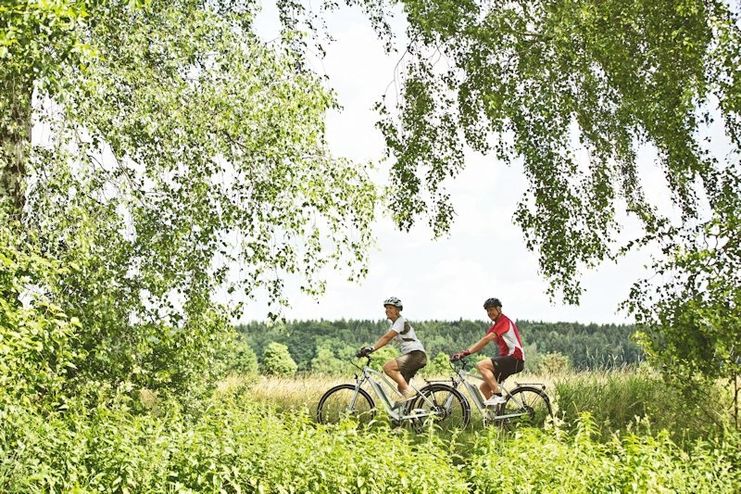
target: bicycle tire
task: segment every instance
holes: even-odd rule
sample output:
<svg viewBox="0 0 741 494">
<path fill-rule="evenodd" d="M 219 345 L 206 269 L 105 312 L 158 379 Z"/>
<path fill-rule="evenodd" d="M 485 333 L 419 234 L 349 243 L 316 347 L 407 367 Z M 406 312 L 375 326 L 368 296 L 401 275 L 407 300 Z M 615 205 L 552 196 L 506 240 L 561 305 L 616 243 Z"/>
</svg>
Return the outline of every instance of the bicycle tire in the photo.
<svg viewBox="0 0 741 494">
<path fill-rule="evenodd" d="M 428 425 L 433 425 L 443 430 L 464 429 L 468 426 L 470 419 L 470 405 L 467 399 L 457 390 L 449 385 L 440 383 L 432 383 L 419 390 L 419 395 L 407 412 L 412 413 L 416 411 L 434 412 L 433 415 L 417 419 L 412 419 L 412 425 L 417 432 L 422 432 Z"/>
<path fill-rule="evenodd" d="M 511 391 L 504 404 L 500 407 L 498 415 L 504 416 L 511 415 L 516 415 L 499 421 L 501 425 L 508 426 L 516 425 L 523 426 L 543 427 L 545 423 L 552 419 L 552 410 L 548 396 L 542 389 L 530 386 L 520 386 Z"/>
<path fill-rule="evenodd" d="M 342 384 L 333 387 L 323 394 L 317 406 L 316 419 L 318 423 L 327 424 L 337 423 L 347 417 L 353 417 L 358 421 L 359 425 L 366 425 L 372 421 L 375 415 L 375 403 L 369 394 L 363 388 L 357 389 L 356 395 L 356 386 L 352 384 Z M 353 396 L 355 396 L 355 400 L 353 404 Z"/>
</svg>

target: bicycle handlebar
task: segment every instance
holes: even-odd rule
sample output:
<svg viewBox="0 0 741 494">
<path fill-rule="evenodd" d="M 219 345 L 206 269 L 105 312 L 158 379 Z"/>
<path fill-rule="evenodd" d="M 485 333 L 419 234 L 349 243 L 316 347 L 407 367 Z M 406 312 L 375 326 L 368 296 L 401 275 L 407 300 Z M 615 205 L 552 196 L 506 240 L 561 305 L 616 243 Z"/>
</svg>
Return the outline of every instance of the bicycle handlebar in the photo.
<svg viewBox="0 0 741 494">
<path fill-rule="evenodd" d="M 468 365 L 467 358 L 470 356 L 464 356 L 459 359 L 455 360 L 449 360 L 449 362 L 452 368 L 455 369 L 459 367 L 464 370 L 468 367 Z"/>
<path fill-rule="evenodd" d="M 358 369 L 362 371 L 364 367 L 369 367 L 371 362 L 371 358 L 370 354 L 367 355 L 359 357 L 356 354 L 355 358 L 360 359 L 365 358 L 366 362 L 364 366 L 362 367 L 358 365 L 351 359 L 351 364 Z"/>
</svg>

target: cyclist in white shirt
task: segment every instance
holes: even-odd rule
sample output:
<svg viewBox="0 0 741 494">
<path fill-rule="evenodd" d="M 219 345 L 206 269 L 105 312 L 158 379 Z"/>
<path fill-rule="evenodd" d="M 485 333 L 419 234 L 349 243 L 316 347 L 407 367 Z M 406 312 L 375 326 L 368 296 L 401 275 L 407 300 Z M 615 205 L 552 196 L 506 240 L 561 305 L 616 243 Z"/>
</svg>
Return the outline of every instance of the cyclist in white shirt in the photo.
<svg viewBox="0 0 741 494">
<path fill-rule="evenodd" d="M 397 343 L 402 355 L 385 363 L 383 367 L 384 372 L 396 383 L 399 391 L 407 400 L 414 396 L 414 391 L 408 384 L 417 372 L 427 364 L 427 355 L 411 324 L 400 314 L 403 307 L 401 300 L 396 297 L 390 297 L 384 301 L 385 314 L 391 322 L 391 326 L 388 332 L 379 338 L 373 346 L 363 348 L 358 352 L 357 356 L 365 356 L 381 348 L 394 339 Z"/>
</svg>

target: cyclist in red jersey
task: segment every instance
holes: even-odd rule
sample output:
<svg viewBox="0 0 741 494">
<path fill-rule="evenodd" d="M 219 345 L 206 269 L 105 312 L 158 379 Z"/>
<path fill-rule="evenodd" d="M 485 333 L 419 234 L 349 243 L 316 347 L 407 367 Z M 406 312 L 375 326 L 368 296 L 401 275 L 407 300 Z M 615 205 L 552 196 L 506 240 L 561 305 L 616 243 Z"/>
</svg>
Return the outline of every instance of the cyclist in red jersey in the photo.
<svg viewBox="0 0 741 494">
<path fill-rule="evenodd" d="M 504 403 L 499 384 L 509 376 L 522 371 L 524 367 L 524 357 L 522 340 L 518 329 L 514 322 L 502 313 L 502 305 L 498 298 L 489 298 L 484 302 L 484 307 L 493 323 L 484 337 L 475 344 L 464 351 L 451 354 L 451 360 L 458 360 L 481 350 L 491 341 L 495 341 L 499 349 L 499 355 L 490 359 L 486 358 L 478 362 L 476 366 L 484 381 L 480 386 L 483 396 L 487 399 L 484 403 L 488 406 L 494 406 Z"/>
</svg>

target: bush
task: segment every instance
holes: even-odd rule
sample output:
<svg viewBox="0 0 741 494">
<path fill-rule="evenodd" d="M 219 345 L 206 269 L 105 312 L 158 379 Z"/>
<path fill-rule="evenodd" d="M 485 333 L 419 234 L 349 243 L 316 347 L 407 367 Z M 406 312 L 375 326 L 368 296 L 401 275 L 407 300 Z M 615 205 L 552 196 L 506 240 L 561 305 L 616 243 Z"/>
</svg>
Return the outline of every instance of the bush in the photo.
<svg viewBox="0 0 741 494">
<path fill-rule="evenodd" d="M 26 407 L 12 405 L 0 409 L 0 492 L 29 494 L 52 492 L 302 492 L 427 493 L 562 492 L 577 493 L 608 492 L 739 493 L 739 432 L 717 442 L 698 441 L 685 453 L 664 434 L 630 435 L 605 442 L 595 441 L 595 425 L 588 415 L 579 418 L 576 435 L 519 428 L 514 435 L 501 434 L 495 427 L 473 436 L 473 444 L 461 455 L 453 454 L 455 437 L 444 440 L 433 433 L 421 437 L 394 433 L 382 426 L 359 431 L 351 421 L 335 426 L 318 426 L 306 414 L 278 413 L 271 407 L 252 403 L 247 393 L 224 393 L 204 401 L 198 416 L 183 415 L 177 402 L 163 402 L 160 414 L 133 414 L 120 404 L 106 404 L 91 409 L 73 404 L 67 412 L 44 415 Z"/>
<path fill-rule="evenodd" d="M 536 372 L 548 375 L 558 375 L 570 371 L 572 367 L 569 357 L 557 352 L 553 352 L 540 355 L 538 357 Z"/>
<path fill-rule="evenodd" d="M 420 372 L 426 377 L 445 377 L 450 376 L 452 372 L 448 355 L 440 351 L 434 358 L 428 360 L 427 365 Z"/>
<path fill-rule="evenodd" d="M 120 408 L 99 407 L 86 414 L 71 413 L 44 418 L 20 407 L 0 411 L 4 426 L 0 441 L 0 491 L 8 493 L 60 492 L 76 489 L 80 492 L 302 492 L 323 493 L 352 492 L 467 493 L 466 480 L 443 447 L 432 440 L 416 445 L 406 436 L 392 436 L 386 428 L 367 435 L 358 431 L 349 423 L 336 427 L 318 427 L 305 415 L 280 415 L 270 408 L 253 404 L 242 394 L 211 401 L 198 418 L 183 417 L 174 407 L 169 414 L 134 416 Z"/>
<path fill-rule="evenodd" d="M 268 345 L 263 356 L 262 369 L 263 373 L 268 375 L 285 376 L 291 376 L 295 374 L 297 370 L 297 365 L 291 356 L 286 346 L 275 342 Z"/>
<path fill-rule="evenodd" d="M 738 433 L 723 443 L 697 442 L 690 456 L 670 440 L 668 434 L 648 435 L 628 435 L 621 439 L 614 435 L 607 444 L 594 440 L 595 425 L 588 413 L 578 419 L 576 436 L 552 435 L 536 429 L 521 429 L 512 440 L 496 440 L 491 430 L 477 441 L 471 460 L 472 482 L 475 492 L 486 493 L 501 492 L 503 484 L 510 493 L 534 493 L 567 492 L 571 494 L 636 492 L 653 493 L 685 493 L 692 494 L 700 492 L 737 493 L 741 487 L 741 478 L 737 469 L 738 451 Z"/>
<path fill-rule="evenodd" d="M 185 303 L 179 317 L 164 321 L 149 304 L 144 291 L 116 281 L 120 268 L 114 261 L 104 263 L 92 249 L 92 235 L 106 235 L 105 228 L 89 219 L 82 218 L 60 248 L 38 238 L 33 230 L 25 230 L 13 223 L 0 210 L 0 403 L 11 401 L 18 397 L 42 408 L 54 409 L 82 393 L 94 400 L 100 388 L 107 391 L 114 389 L 135 395 L 141 388 L 188 399 L 204 394 L 227 369 L 222 357 L 236 333 L 222 308 L 203 298 Z"/>
<path fill-rule="evenodd" d="M 329 346 L 320 346 L 317 350 L 317 356 L 311 360 L 311 372 L 316 374 L 329 375 L 345 375 L 348 367 L 346 362 L 335 357 L 334 353 Z"/>
<path fill-rule="evenodd" d="M 235 333 L 235 337 L 229 348 L 227 359 L 227 367 L 229 371 L 241 374 L 251 375 L 258 373 L 258 362 L 256 354 L 249 345 L 245 337 L 239 333 Z"/>
<path fill-rule="evenodd" d="M 27 251 L 19 245 L 21 240 L 4 224 L 0 229 L 0 405 L 20 400 L 40 406 L 55 406 L 64 400 L 64 396 L 70 393 L 68 380 L 75 372 L 86 353 L 79 343 L 80 321 L 75 317 L 71 317 L 59 306 L 49 299 L 45 290 L 46 285 L 65 275 L 67 270 L 57 262 L 45 258 L 37 253 Z"/>
</svg>

